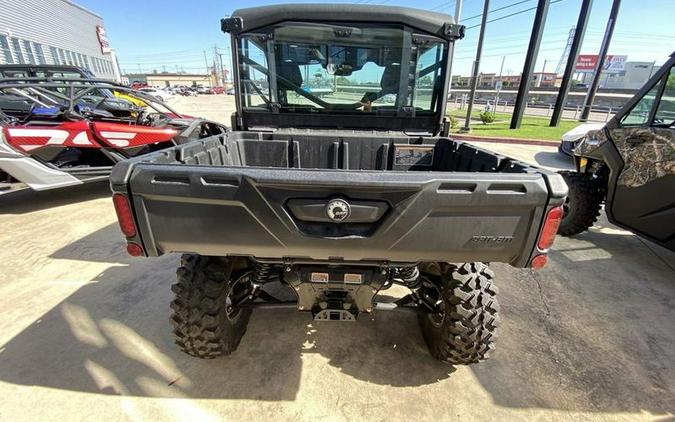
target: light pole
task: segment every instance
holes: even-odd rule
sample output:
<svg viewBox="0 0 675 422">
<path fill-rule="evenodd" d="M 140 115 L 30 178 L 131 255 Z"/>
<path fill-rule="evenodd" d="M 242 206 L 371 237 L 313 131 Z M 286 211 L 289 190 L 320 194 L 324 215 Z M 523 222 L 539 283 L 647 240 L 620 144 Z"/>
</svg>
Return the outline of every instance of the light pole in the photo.
<svg viewBox="0 0 675 422">
<path fill-rule="evenodd" d="M 530 83 L 533 75 L 536 58 L 538 54 L 547 15 L 550 4 L 550 0 L 538 0 L 533 26 L 523 70 L 520 81 L 518 92 L 510 125 L 510 129 L 519 129 L 526 106 Z"/>
<path fill-rule="evenodd" d="M 476 56 L 474 63 L 472 75 L 470 94 L 467 110 L 467 114 L 465 120 L 465 124 L 462 130 L 465 131 L 470 131 L 470 121 L 478 80 L 478 76 L 484 38 L 488 14 L 490 0 L 484 0 L 484 5 L 482 18 L 478 42 Z"/>
<path fill-rule="evenodd" d="M 581 114 L 580 121 L 586 121 L 589 116 L 596 92 L 598 88 L 602 71 L 613 33 L 619 10 L 621 0 L 614 0 L 601 46 L 596 65 L 592 82 L 588 90 L 587 96 Z"/>
<path fill-rule="evenodd" d="M 453 43 L 451 48 L 450 55 L 450 69 L 448 73 L 449 80 L 448 87 L 451 92 L 452 86 L 452 64 L 454 61 L 454 54 L 455 48 Z M 455 12 L 454 19 L 456 24 L 460 24 L 460 17 L 462 9 L 463 0 L 457 0 L 455 4 Z"/>
<path fill-rule="evenodd" d="M 571 84 L 575 67 L 584 37 L 589 18 L 593 0 L 582 0 L 582 4 L 576 26 L 573 40 L 567 60 L 563 77 L 550 123 L 552 127 L 558 125 L 562 116 L 566 100 Z"/>
</svg>

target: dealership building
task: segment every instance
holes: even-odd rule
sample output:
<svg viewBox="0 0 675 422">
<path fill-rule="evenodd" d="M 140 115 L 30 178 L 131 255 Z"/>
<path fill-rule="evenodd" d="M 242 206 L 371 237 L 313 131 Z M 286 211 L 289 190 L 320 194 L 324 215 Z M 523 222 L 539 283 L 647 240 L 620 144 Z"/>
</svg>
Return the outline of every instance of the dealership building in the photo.
<svg viewBox="0 0 675 422">
<path fill-rule="evenodd" d="M 120 81 L 119 65 L 106 37 L 103 19 L 102 17 L 68 0 L 0 0 L 0 64 L 44 64 L 73 65 L 89 70 L 98 78 Z"/>
</svg>

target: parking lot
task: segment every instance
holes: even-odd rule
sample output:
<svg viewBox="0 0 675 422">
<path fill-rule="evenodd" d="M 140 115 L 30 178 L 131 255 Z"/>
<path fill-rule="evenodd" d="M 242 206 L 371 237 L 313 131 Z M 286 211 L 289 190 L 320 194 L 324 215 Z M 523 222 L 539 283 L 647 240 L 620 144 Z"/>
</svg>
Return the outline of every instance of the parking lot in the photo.
<svg viewBox="0 0 675 422">
<path fill-rule="evenodd" d="M 239 349 L 231 357 L 205 362 L 183 355 L 172 343 L 169 321 L 170 286 L 180 257 L 171 255 L 156 259 L 130 258 L 126 253 L 105 182 L 73 188 L 45 192 L 19 191 L 0 197 L 0 260 L 0 420 L 248 420 L 269 419 L 320 420 L 559 420 L 675 420 L 675 254 L 609 224 L 604 215 L 593 229 L 575 238 L 557 238 L 548 267 L 536 272 L 494 263 L 500 295 L 503 323 L 496 351 L 487 362 L 470 367 L 451 367 L 430 358 L 413 314 L 380 312 L 353 323 L 314 323 L 307 314 L 290 311 L 255 311 Z M 228 123 L 233 101 L 229 95 L 171 98 L 170 103 L 179 111 Z M 551 147 L 481 144 L 486 147 L 551 168 L 569 166 Z"/>
</svg>

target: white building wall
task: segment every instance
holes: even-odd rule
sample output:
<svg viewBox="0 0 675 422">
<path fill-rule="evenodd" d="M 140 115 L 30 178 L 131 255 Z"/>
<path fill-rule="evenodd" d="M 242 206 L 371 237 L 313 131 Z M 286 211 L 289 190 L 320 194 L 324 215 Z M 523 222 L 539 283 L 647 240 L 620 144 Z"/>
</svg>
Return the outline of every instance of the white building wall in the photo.
<svg viewBox="0 0 675 422">
<path fill-rule="evenodd" d="M 68 0 L 0 0 L 0 64 L 17 63 L 23 59 L 26 63 L 69 64 L 87 68 L 98 78 L 113 79 L 115 74 L 110 55 L 102 53 L 97 36 L 97 25 L 103 26 L 103 18 Z M 10 52 L 4 51 L 8 44 Z"/>
</svg>

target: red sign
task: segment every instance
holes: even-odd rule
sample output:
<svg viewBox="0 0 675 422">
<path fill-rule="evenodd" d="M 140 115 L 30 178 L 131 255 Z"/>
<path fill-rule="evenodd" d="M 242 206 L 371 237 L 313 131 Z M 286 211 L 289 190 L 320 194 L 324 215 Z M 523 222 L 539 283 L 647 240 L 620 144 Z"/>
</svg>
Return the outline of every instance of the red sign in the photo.
<svg viewBox="0 0 675 422">
<path fill-rule="evenodd" d="M 623 71 L 625 67 L 625 63 L 628 57 L 624 55 L 607 55 L 603 68 L 603 72 L 614 73 Z M 576 71 L 581 72 L 590 72 L 594 71 L 598 60 L 599 55 L 579 55 L 576 64 Z"/>
<path fill-rule="evenodd" d="M 576 67 L 576 71 L 593 71 L 597 63 L 598 55 L 579 55 L 577 60 Z"/>
<path fill-rule="evenodd" d="M 107 38 L 105 30 L 103 26 L 98 25 L 97 27 L 96 25 L 97 37 L 101 48 L 101 52 L 105 54 L 111 52 L 110 46 Z"/>
</svg>

